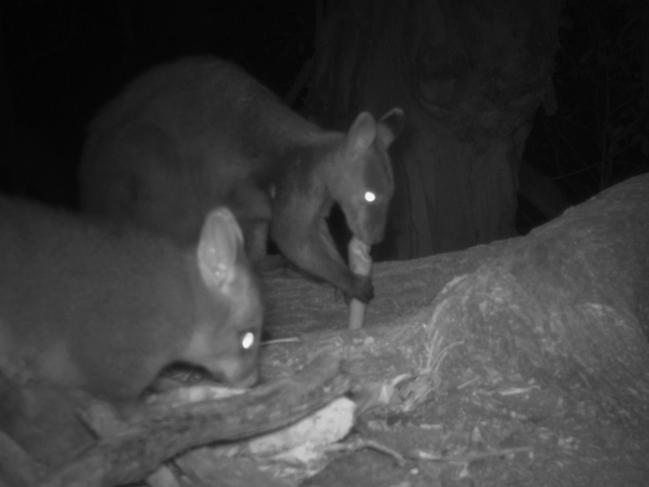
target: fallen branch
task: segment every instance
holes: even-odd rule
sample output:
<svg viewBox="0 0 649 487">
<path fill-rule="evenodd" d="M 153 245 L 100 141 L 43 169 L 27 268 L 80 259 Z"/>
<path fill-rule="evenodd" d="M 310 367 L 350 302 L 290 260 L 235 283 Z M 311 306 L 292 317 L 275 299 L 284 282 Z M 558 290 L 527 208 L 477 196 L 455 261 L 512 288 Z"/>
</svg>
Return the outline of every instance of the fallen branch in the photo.
<svg viewBox="0 0 649 487">
<path fill-rule="evenodd" d="M 298 375 L 256 388 L 244 394 L 218 400 L 209 400 L 166 407 L 159 402 L 152 406 L 145 405 L 126 421 L 124 430 L 113 436 L 104 438 L 69 464 L 47 478 L 42 487 L 89 487 L 112 486 L 140 480 L 159 466 L 163 461 L 191 448 L 218 441 L 232 441 L 268 432 L 288 425 L 318 410 L 334 399 L 346 393 L 349 388 L 349 379 L 339 372 L 339 361 L 331 356 L 321 356 L 314 360 Z"/>
</svg>

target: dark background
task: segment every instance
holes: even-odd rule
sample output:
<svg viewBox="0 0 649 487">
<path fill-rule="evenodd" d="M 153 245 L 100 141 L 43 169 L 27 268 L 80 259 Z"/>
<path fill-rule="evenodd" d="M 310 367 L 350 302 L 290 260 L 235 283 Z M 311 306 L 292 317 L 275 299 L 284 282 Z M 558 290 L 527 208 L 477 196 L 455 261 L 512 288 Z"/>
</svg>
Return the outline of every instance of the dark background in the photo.
<svg viewBox="0 0 649 487">
<path fill-rule="evenodd" d="M 248 2 L 182 2 L 151 4 L 140 2 L 81 2 L 9 1 L 2 8 L 2 45 L 11 106 L 13 146 L 10 163 L 5 162 L 7 176 L 2 182 L 2 189 L 37 197 L 51 202 L 74 203 L 76 196 L 74 174 L 84 136 L 84 128 L 98 108 L 121 89 L 126 82 L 148 67 L 161 62 L 186 55 L 208 53 L 234 60 L 280 94 L 287 91 L 296 72 L 313 50 L 314 6 L 311 2 L 296 2 L 295 6 L 280 8 L 276 2 L 261 2 L 254 5 Z"/>
<path fill-rule="evenodd" d="M 121 89 L 127 81 L 149 66 L 185 55 L 209 53 L 235 61 L 282 96 L 291 89 L 298 72 L 313 55 L 317 20 L 324 2 L 309 1 L 283 2 L 122 2 L 3 1 L 1 27 L 3 132 L 0 190 L 25 195 L 58 204 L 74 205 L 76 201 L 76 169 L 86 125 L 98 108 Z M 561 189 L 571 203 L 577 203 L 620 180 L 648 170 L 649 130 L 647 91 L 649 47 L 646 1 L 568 1 L 560 28 L 561 40 L 555 73 L 556 109 L 550 116 L 540 109 L 523 158 L 549 176 Z M 542 219 L 523 203 L 523 217 L 536 224 Z"/>
</svg>

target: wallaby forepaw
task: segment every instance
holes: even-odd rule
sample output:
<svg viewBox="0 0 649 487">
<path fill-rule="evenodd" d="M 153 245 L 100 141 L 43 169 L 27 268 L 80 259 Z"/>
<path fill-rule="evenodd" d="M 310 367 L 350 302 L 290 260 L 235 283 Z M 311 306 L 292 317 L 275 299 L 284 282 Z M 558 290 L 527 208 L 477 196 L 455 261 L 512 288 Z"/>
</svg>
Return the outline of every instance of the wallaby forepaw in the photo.
<svg viewBox="0 0 649 487">
<path fill-rule="evenodd" d="M 374 296 L 374 292 L 373 285 L 369 277 L 357 275 L 354 275 L 353 287 L 350 294 L 350 298 L 354 298 L 364 303 L 368 303 L 372 300 Z"/>
</svg>

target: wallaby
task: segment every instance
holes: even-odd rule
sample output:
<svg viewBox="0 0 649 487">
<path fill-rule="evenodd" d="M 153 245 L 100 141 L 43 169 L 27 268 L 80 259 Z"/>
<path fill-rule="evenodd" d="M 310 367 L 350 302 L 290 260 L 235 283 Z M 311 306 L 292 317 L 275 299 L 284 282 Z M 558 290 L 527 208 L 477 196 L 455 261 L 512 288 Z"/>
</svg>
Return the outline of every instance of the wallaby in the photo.
<svg viewBox="0 0 649 487">
<path fill-rule="evenodd" d="M 373 295 L 371 280 L 350 272 L 336 249 L 325 220 L 335 202 L 339 205 L 354 236 L 369 245 L 379 242 L 383 236 L 388 206 L 394 190 L 393 174 L 387 150 L 403 125 L 403 112 L 395 107 L 378 121 L 367 112 L 360 113 L 347 132 L 325 131 L 288 108 L 279 98 L 238 67 L 222 60 L 207 57 L 186 59 L 157 67 L 138 78 L 102 110 L 89 126 L 80 172 L 82 206 L 87 210 L 108 215 L 117 219 L 128 219 L 181 241 L 191 241 L 197 236 L 202 218 L 215 205 L 229 205 L 242 227 L 248 253 L 255 262 L 265 255 L 268 232 L 280 251 L 298 267 L 333 284 L 349 296 L 367 302 Z"/>
<path fill-rule="evenodd" d="M 179 362 L 201 367 L 215 378 L 232 385 L 252 385 L 257 379 L 257 363 L 263 311 L 257 284 L 251 275 L 243 247 L 241 231 L 233 215 L 225 208 L 214 209 L 206 217 L 197 245 L 192 249 L 182 249 L 168 239 L 124 226 L 103 228 L 60 210 L 48 209 L 37 204 L 3 197 L 0 201 L 0 368 L 5 375 L 23 380 L 34 379 L 58 386 L 80 388 L 109 401 L 126 403 L 136 400 L 166 366 Z"/>
</svg>

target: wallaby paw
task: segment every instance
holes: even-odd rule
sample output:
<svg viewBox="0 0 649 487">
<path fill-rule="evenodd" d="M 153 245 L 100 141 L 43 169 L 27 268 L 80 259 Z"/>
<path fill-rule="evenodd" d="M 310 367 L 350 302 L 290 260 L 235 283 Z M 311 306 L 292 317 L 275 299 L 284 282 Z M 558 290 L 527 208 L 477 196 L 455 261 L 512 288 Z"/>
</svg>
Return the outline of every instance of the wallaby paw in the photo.
<svg viewBox="0 0 649 487">
<path fill-rule="evenodd" d="M 349 299 L 352 298 L 357 299 L 363 303 L 367 303 L 372 300 L 374 296 L 374 292 L 373 285 L 370 278 L 365 276 L 354 274 L 354 279 L 352 282 L 352 288 L 348 296 L 346 293 L 346 302 L 349 303 Z"/>
</svg>

